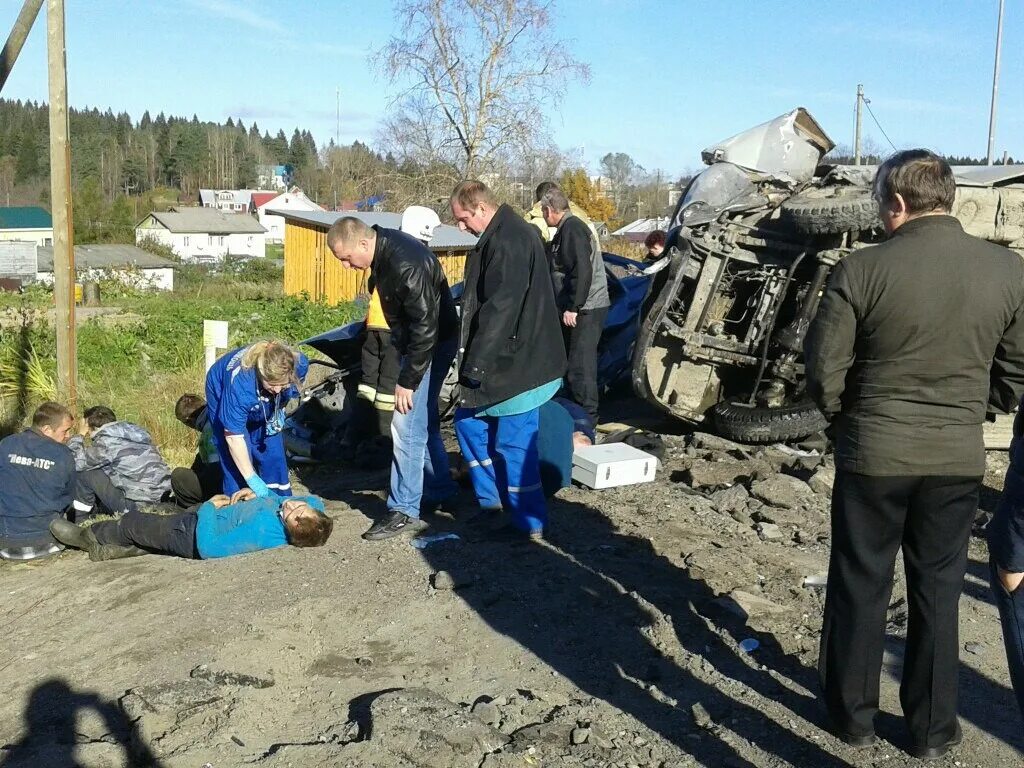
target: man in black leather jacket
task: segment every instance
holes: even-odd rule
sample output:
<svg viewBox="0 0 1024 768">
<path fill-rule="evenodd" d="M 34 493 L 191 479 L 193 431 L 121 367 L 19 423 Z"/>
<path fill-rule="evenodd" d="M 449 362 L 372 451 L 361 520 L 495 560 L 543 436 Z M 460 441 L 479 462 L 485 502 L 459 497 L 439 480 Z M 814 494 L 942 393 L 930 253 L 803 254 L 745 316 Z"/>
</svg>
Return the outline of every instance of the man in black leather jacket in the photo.
<svg viewBox="0 0 1024 768">
<path fill-rule="evenodd" d="M 456 414 L 456 431 L 481 508 L 488 510 L 504 509 L 510 514 L 512 527 L 509 532 L 540 538 L 546 523 L 546 504 L 541 484 L 537 439 L 540 406 L 552 398 L 559 388 L 566 368 L 566 358 L 545 251 L 537 230 L 507 205 L 498 206 L 489 189 L 479 181 L 466 181 L 454 189 L 450 202 L 453 215 L 460 228 L 481 236 L 467 261 L 463 296 L 460 354 L 461 406 Z"/>
<path fill-rule="evenodd" d="M 336 258 L 347 268 L 371 271 L 371 290 L 375 287 L 402 362 L 395 390 L 395 414 L 391 424 L 394 448 L 387 516 L 373 525 L 362 537 L 368 540 L 381 540 L 408 532 L 418 532 L 427 526 L 420 518 L 421 507 L 435 507 L 455 496 L 457 488 L 450 476 L 448 460 L 441 435 L 437 401 L 442 384 L 454 358 L 458 341 L 458 318 L 446 278 L 438 260 L 422 242 L 400 231 L 367 225 L 357 217 L 341 217 L 328 231 L 327 244 Z"/>
</svg>

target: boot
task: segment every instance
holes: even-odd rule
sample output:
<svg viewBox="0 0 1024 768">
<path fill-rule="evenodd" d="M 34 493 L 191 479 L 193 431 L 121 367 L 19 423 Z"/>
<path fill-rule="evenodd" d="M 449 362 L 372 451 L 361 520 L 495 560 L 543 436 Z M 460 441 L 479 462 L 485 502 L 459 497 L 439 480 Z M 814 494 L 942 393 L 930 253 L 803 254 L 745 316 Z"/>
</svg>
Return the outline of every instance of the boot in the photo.
<svg viewBox="0 0 1024 768">
<path fill-rule="evenodd" d="M 65 545 L 91 553 L 93 549 L 99 546 L 94 534 L 89 527 L 77 525 L 64 519 L 59 518 L 52 521 L 49 525 L 49 530 L 55 539 Z"/>
<path fill-rule="evenodd" d="M 89 554 L 90 560 L 97 562 L 139 556 L 149 554 L 149 551 L 133 546 L 125 546 L 110 544 L 98 545 L 89 550 Z"/>
</svg>

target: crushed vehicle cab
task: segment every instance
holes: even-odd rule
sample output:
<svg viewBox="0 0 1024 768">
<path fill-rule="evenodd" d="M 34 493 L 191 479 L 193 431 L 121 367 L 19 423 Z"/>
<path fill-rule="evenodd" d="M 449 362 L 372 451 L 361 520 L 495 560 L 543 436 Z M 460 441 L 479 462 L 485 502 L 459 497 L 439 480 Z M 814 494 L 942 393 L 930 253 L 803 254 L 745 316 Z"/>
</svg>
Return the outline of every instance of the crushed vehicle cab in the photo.
<svg viewBox="0 0 1024 768">
<path fill-rule="evenodd" d="M 799 439 L 825 429 L 825 418 L 806 397 L 802 351 L 803 342 L 832 268 L 849 253 L 885 238 L 871 190 L 875 167 L 822 165 L 822 159 L 835 145 L 806 110 L 799 108 L 706 149 L 701 156 L 708 167 L 691 181 L 673 214 L 666 245 L 670 266 L 654 280 L 649 310 L 642 323 L 633 358 L 633 386 L 641 397 L 679 418 L 695 424 L 708 423 L 724 437 L 758 444 Z M 1013 247 L 1024 247 L 1024 184 L 1024 166 L 1016 172 L 958 168 L 957 202 L 954 211 L 968 232 Z"/>
</svg>

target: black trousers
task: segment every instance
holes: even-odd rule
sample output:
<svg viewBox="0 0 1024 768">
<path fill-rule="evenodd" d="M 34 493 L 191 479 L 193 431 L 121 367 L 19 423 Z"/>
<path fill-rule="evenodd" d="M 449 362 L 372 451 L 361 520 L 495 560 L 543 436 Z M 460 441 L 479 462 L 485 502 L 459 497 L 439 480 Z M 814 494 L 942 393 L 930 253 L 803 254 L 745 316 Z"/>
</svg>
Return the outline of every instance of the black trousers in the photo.
<svg viewBox="0 0 1024 768">
<path fill-rule="evenodd" d="M 872 734 L 879 703 L 879 679 L 882 664 L 887 610 L 891 595 L 896 553 L 902 545 L 907 582 L 909 611 L 905 655 L 900 697 L 908 729 L 916 745 L 941 746 L 956 735 L 959 662 L 958 608 L 967 562 L 967 547 L 979 497 L 980 477 L 874 477 L 839 471 L 832 496 L 832 544 L 819 663 L 819 669 L 832 725 L 853 736 Z"/>
<path fill-rule="evenodd" d="M 199 559 L 195 538 L 198 515 L 193 510 L 174 514 L 154 514 L 141 511 L 132 511 L 116 520 L 93 523 L 92 530 L 99 544 L 111 544 L 119 546 L 135 546 L 157 553 L 177 556 L 190 559 Z"/>
<path fill-rule="evenodd" d="M 568 362 L 566 378 L 569 397 L 583 408 L 588 414 L 595 427 L 598 422 L 599 389 L 597 379 L 598 357 L 598 346 L 608 312 L 608 306 L 592 310 L 582 311 L 577 314 L 577 324 L 575 328 L 563 327 L 563 335 L 565 340 Z"/>
<path fill-rule="evenodd" d="M 171 475 L 171 489 L 175 502 L 179 507 L 188 508 L 201 503 L 222 492 L 223 484 L 223 473 L 219 462 L 208 464 L 201 461 L 197 456 L 190 468 L 180 467 L 173 469 Z"/>
<path fill-rule="evenodd" d="M 134 503 L 127 499 L 123 493 L 102 470 L 97 469 L 78 472 L 76 477 L 75 500 L 72 509 L 74 513 L 73 522 L 80 523 L 97 515 L 118 515 L 136 508 Z"/>
</svg>

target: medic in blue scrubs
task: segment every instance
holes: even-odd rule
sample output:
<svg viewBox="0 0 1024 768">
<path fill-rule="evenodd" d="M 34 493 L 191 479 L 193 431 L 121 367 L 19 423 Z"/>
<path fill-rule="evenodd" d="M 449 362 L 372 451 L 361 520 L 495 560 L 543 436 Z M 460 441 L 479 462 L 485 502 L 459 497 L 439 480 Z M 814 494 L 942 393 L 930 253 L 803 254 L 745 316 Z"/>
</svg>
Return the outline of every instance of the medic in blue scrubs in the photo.
<svg viewBox="0 0 1024 768">
<path fill-rule="evenodd" d="M 210 368 L 206 380 L 206 396 L 213 435 L 224 472 L 223 492 L 229 496 L 247 486 L 259 497 L 292 495 L 286 458 L 283 431 L 285 419 L 284 409 L 288 401 L 299 396 L 299 388 L 310 364 L 304 355 L 279 342 L 263 341 L 227 352 Z"/>
</svg>

